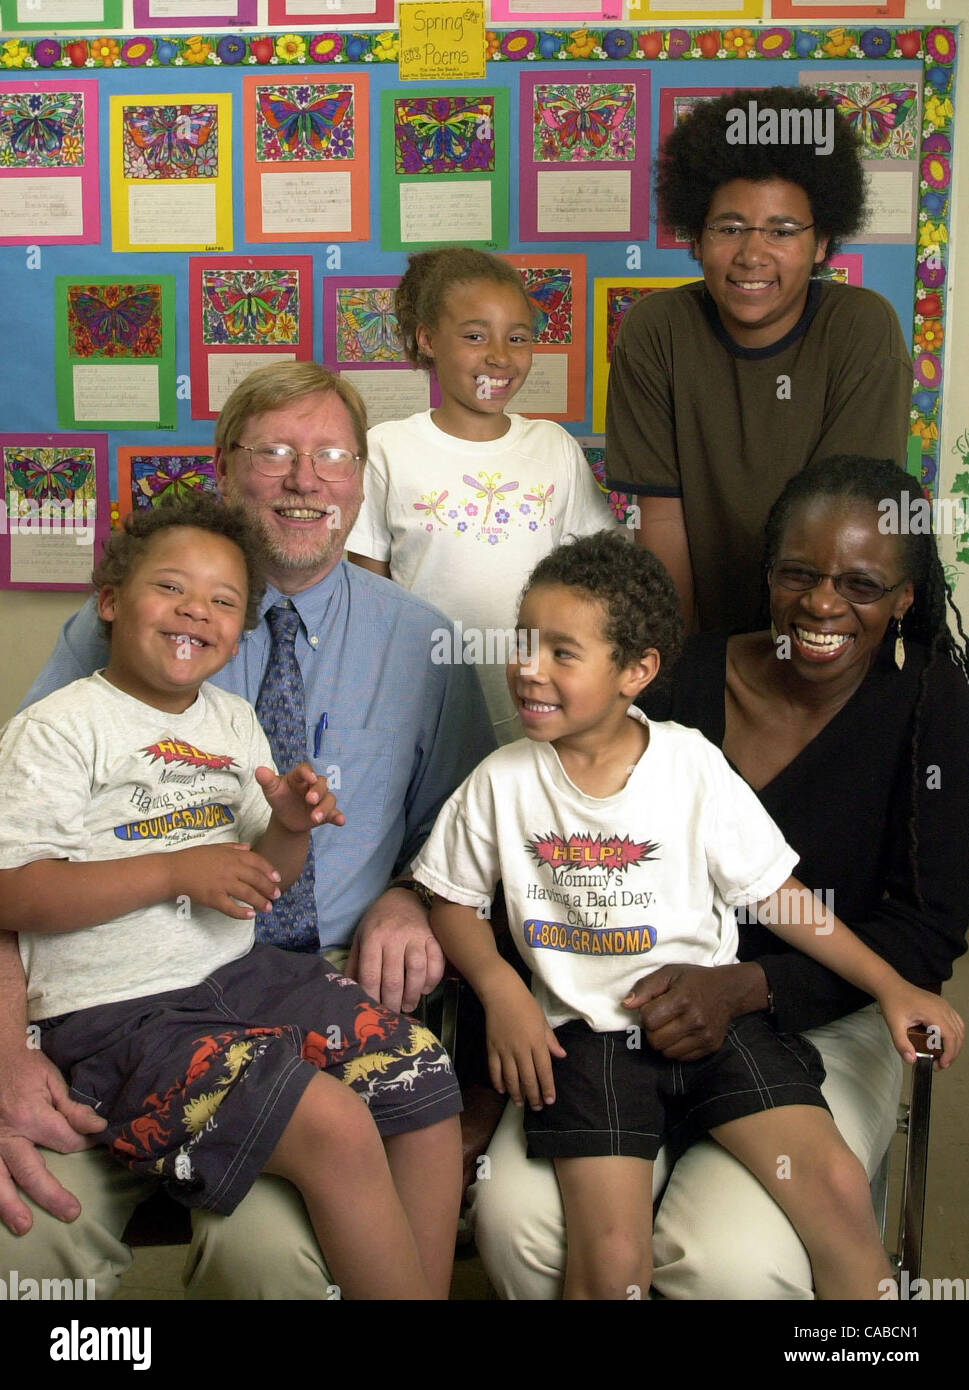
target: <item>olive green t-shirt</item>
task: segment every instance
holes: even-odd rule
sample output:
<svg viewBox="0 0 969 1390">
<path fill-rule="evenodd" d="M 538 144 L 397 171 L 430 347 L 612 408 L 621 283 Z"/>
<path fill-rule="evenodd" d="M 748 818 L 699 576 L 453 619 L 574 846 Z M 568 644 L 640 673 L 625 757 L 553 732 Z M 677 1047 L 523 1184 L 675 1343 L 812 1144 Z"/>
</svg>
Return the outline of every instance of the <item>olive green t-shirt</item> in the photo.
<svg viewBox="0 0 969 1390">
<path fill-rule="evenodd" d="M 701 629 L 752 627 L 758 621 L 763 583 L 763 545 L 766 516 L 785 483 L 809 461 L 842 452 L 905 462 L 913 372 L 898 319 L 889 302 L 870 289 L 812 280 L 805 310 L 796 326 L 773 346 L 744 349 L 726 333 L 702 280 L 669 290 L 653 292 L 631 308 L 624 319 L 611 359 L 606 420 L 606 467 L 611 488 L 645 496 L 682 497 Z"/>
</svg>

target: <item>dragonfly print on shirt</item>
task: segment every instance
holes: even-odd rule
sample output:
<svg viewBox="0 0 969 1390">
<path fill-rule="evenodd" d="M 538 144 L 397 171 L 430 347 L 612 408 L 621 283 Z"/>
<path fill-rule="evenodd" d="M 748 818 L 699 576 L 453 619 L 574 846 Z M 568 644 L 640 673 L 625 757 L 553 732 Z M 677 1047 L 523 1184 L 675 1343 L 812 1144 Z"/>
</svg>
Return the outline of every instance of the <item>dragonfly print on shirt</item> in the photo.
<svg viewBox="0 0 969 1390">
<path fill-rule="evenodd" d="M 420 494 L 418 499 L 406 504 L 418 514 L 420 528 L 429 533 L 447 533 L 493 546 L 509 540 L 514 530 L 535 532 L 555 525 L 555 517 L 550 510 L 555 489 L 554 483 L 526 485 L 515 479 L 503 481 L 501 472 L 489 473 L 481 469 L 476 476 L 464 474 L 461 479 L 468 491 L 453 487 Z"/>
</svg>

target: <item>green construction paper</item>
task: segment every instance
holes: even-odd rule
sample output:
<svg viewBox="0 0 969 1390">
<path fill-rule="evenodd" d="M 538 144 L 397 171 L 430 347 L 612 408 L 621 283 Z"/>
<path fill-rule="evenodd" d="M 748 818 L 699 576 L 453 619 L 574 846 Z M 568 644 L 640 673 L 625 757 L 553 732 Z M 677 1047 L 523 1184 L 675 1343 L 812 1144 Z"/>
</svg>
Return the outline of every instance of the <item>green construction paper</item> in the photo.
<svg viewBox="0 0 969 1390">
<path fill-rule="evenodd" d="M 906 464 L 906 471 L 921 483 L 922 471 L 922 438 L 917 435 L 910 435 L 907 443 Z"/>
<path fill-rule="evenodd" d="M 123 9 L 122 0 L 102 0 L 104 17 L 99 20 L 87 20 L 76 22 L 61 19 L 55 22 L 41 14 L 36 20 L 18 20 L 18 0 L 0 0 L 0 29 L 16 32 L 45 30 L 59 35 L 65 31 L 79 32 L 88 31 L 99 35 L 104 31 L 123 29 Z"/>
<path fill-rule="evenodd" d="M 175 278 L 172 274 L 142 275 L 118 273 L 110 276 L 55 276 L 55 370 L 59 429 L 142 430 L 176 428 L 175 319 Z M 112 355 L 96 349 L 104 343 L 97 343 L 92 354 L 83 355 L 74 350 L 69 340 L 68 309 L 68 291 L 71 286 L 96 287 L 122 284 L 137 293 L 139 286 L 160 286 L 161 341 L 156 354 Z M 112 419 L 110 415 L 83 417 L 75 414 L 74 367 L 87 365 L 98 367 L 153 366 L 157 367 L 158 415 L 153 418 Z M 139 315 L 139 306 L 130 293 L 118 303 L 119 321 L 130 322 Z M 98 331 L 107 346 L 116 346 L 103 326 Z"/>
<path fill-rule="evenodd" d="M 509 142 L 509 89 L 499 87 L 491 88 L 454 82 L 443 85 L 420 85 L 381 93 L 380 164 L 380 195 L 381 249 L 404 251 L 431 249 L 450 244 L 468 245 L 487 250 L 504 250 L 508 248 L 508 185 L 512 154 Z M 453 169 L 439 173 L 399 173 L 395 168 L 395 136 L 394 99 L 435 98 L 453 98 L 459 96 L 469 98 L 491 97 L 494 101 L 493 121 L 495 160 L 495 171 Z M 469 240 L 450 236 L 438 241 L 403 241 L 401 237 L 400 189 L 403 184 L 426 183 L 430 189 L 437 181 L 483 181 L 490 183 L 492 236 L 487 240 Z"/>
</svg>

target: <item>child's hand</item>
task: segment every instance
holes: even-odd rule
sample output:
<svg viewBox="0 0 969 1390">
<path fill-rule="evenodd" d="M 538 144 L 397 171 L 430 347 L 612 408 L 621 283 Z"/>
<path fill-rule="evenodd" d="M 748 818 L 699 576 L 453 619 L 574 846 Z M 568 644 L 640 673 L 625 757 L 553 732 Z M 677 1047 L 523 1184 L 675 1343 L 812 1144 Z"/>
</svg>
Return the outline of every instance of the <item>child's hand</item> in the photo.
<svg viewBox="0 0 969 1390">
<path fill-rule="evenodd" d="M 308 763 L 303 762 L 281 777 L 267 767 L 256 767 L 255 774 L 276 819 L 283 828 L 293 833 L 304 833 L 325 822 L 341 826 L 345 824 L 345 817 L 337 808 L 334 796 L 328 790 L 326 780 L 316 774 Z"/>
<path fill-rule="evenodd" d="M 270 912 L 274 899 L 280 896 L 280 875 L 267 860 L 250 849 L 248 844 L 227 843 L 201 846 L 171 852 L 164 857 L 170 864 L 170 898 L 186 896 L 190 905 L 198 904 L 213 908 L 231 917 L 242 920 L 250 919 L 258 912 Z"/>
<path fill-rule="evenodd" d="M 489 1071 L 492 1083 L 499 1093 L 507 1093 L 516 1105 L 523 1106 L 525 1098 L 535 1111 L 555 1101 L 555 1092 L 552 1076 L 551 1055 L 562 1057 L 566 1055 L 537 1002 L 519 980 L 496 1001 L 490 999 L 486 1012 L 486 1025 Z"/>
<path fill-rule="evenodd" d="M 897 1050 L 906 1062 L 914 1063 L 916 1059 L 913 1047 L 907 1036 L 907 1029 L 920 1025 L 928 1028 L 930 1048 L 938 1050 L 937 1064 L 944 1069 L 954 1061 L 961 1048 L 964 1035 L 964 1023 L 959 1014 L 941 997 L 901 981 L 898 987 L 882 993 L 878 1001 Z"/>
</svg>

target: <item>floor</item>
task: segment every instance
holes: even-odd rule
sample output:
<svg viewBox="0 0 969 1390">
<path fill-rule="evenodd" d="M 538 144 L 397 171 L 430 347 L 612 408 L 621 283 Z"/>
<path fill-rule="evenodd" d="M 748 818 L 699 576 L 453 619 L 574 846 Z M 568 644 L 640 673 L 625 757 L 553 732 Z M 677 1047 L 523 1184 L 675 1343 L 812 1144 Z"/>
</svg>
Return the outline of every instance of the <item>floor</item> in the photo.
<svg viewBox="0 0 969 1390">
<path fill-rule="evenodd" d="M 969 1204 L 966 1200 L 966 1176 L 969 1171 L 969 1042 L 966 1051 L 953 1068 L 935 1075 L 934 1085 L 922 1274 L 925 1279 L 964 1279 L 969 1285 Z M 133 1265 L 124 1278 L 118 1298 L 133 1300 L 172 1300 L 181 1298 L 180 1272 L 185 1254 L 185 1247 L 158 1247 L 137 1250 Z M 458 1249 L 451 1298 L 458 1301 L 495 1299 L 495 1295 L 472 1244 Z M 965 1018 L 969 1017 L 969 957 L 964 957 L 958 964 L 954 979 L 946 987 L 946 997 Z M 899 1203 L 903 1147 L 900 1139 L 894 1145 L 890 1196 L 888 1240 L 893 1243 Z"/>
</svg>

